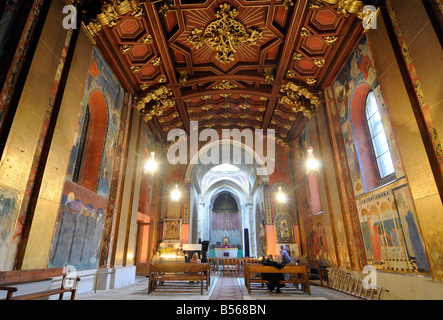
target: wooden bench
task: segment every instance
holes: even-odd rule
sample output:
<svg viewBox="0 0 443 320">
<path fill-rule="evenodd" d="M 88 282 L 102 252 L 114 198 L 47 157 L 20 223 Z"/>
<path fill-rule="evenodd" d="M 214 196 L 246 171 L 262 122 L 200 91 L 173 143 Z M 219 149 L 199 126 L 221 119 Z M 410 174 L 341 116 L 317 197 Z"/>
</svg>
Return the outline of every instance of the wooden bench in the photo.
<svg viewBox="0 0 443 320">
<path fill-rule="evenodd" d="M 75 300 L 76 287 L 76 283 L 81 280 L 78 278 L 72 279 L 68 278 L 64 268 L 55 268 L 53 269 L 27 270 L 23 270 L 0 272 L 0 290 L 7 291 L 6 300 L 32 300 L 59 294 L 59 300 L 62 300 L 64 293 L 71 292 L 71 300 Z M 50 289 L 38 292 L 35 292 L 27 294 L 23 294 L 14 296 L 14 293 L 18 291 L 18 288 L 14 285 L 33 282 L 51 279 L 62 276 L 63 280 L 60 288 Z M 74 285 L 65 288 L 65 280 L 73 280 Z"/>
<path fill-rule="evenodd" d="M 264 273 L 275 273 L 290 274 L 289 280 L 282 280 L 278 283 L 284 284 L 288 284 L 293 283 L 297 288 L 299 284 L 301 284 L 305 292 L 310 295 L 309 274 L 307 266 L 290 265 L 286 265 L 285 267 L 280 269 L 276 267 L 272 266 L 265 266 L 261 264 L 244 264 L 244 275 L 245 285 L 248 290 L 248 294 L 252 293 L 251 292 L 251 283 L 270 283 L 266 280 L 263 280 L 260 275 Z"/>
<path fill-rule="evenodd" d="M 204 288 L 204 283 L 206 283 L 206 290 L 208 290 L 210 285 L 210 267 L 209 263 L 203 263 L 199 264 L 195 263 L 161 263 L 159 264 L 151 265 L 148 289 L 148 294 L 156 290 L 159 285 L 163 285 L 166 282 L 200 282 L 200 292 L 203 296 Z M 157 290 L 157 292 L 183 292 L 183 290 Z M 189 292 L 189 286 L 184 288 L 186 292 Z"/>
<path fill-rule="evenodd" d="M 325 280 L 327 284 L 328 285 L 329 285 L 329 281 L 328 270 L 329 266 L 323 265 L 319 263 L 315 263 L 313 264 L 307 264 L 307 265 L 309 272 L 310 279 L 319 279 L 320 281 L 320 285 L 323 286 L 323 281 Z"/>
<path fill-rule="evenodd" d="M 222 268 L 223 275 L 230 275 L 228 274 L 235 275 L 240 275 L 240 259 L 236 258 L 222 258 L 221 261 L 223 267 Z"/>
</svg>

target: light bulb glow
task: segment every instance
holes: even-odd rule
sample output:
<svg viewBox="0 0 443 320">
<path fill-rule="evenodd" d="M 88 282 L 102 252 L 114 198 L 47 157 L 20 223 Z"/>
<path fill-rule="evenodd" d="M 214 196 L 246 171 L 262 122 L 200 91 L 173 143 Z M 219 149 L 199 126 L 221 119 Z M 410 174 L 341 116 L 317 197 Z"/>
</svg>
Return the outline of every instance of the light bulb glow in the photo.
<svg viewBox="0 0 443 320">
<path fill-rule="evenodd" d="M 307 167 L 307 174 L 313 174 L 319 172 L 320 168 L 320 162 L 317 160 L 315 158 L 313 154 L 313 149 L 311 146 L 308 150 L 308 157 L 306 165 Z"/>
<path fill-rule="evenodd" d="M 146 173 L 150 173 L 152 174 L 156 172 L 158 166 L 156 161 L 155 160 L 155 154 L 153 151 L 151 154 L 151 158 L 145 163 L 144 168 L 144 172 Z"/>
<path fill-rule="evenodd" d="M 280 186 L 279 188 L 279 192 L 277 194 L 277 201 L 281 203 L 285 203 L 286 201 L 286 196 L 282 191 Z"/>
<path fill-rule="evenodd" d="M 176 185 L 174 190 L 171 193 L 171 200 L 174 201 L 179 201 L 181 197 L 181 193 L 179 189 L 178 190 L 178 185 Z"/>
</svg>

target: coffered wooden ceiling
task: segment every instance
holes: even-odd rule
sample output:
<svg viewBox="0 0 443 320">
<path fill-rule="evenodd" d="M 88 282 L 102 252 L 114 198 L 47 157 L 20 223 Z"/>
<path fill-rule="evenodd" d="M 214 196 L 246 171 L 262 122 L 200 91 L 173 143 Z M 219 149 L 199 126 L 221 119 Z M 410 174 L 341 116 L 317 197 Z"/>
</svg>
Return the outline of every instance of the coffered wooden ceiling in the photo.
<svg viewBox="0 0 443 320">
<path fill-rule="evenodd" d="M 91 22 L 88 28 L 101 51 L 126 89 L 138 98 L 137 109 L 147 124 L 161 139 L 166 140 L 167 133 L 174 128 L 182 128 L 189 133 L 191 121 L 198 121 L 200 128 L 229 129 L 236 128 L 275 129 L 277 139 L 284 144 L 291 140 L 304 126 L 306 118 L 322 106 L 322 89 L 329 85 L 362 33 L 361 21 L 348 7 L 349 12 L 343 9 L 343 1 L 335 0 L 320 1 L 298 0 L 289 1 L 273 0 L 220 0 L 214 1 L 192 0 L 130 1 L 102 2 L 102 14 L 98 16 L 97 27 L 101 23 L 99 33 Z M 125 3 L 130 7 L 118 13 L 116 9 Z"/>
</svg>

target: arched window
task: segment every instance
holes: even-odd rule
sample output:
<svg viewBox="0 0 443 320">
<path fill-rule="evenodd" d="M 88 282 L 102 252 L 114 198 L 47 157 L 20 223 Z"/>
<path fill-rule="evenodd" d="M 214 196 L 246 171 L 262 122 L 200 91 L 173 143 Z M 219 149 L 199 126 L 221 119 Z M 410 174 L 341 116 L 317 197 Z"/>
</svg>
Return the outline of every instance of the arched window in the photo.
<svg viewBox="0 0 443 320">
<path fill-rule="evenodd" d="M 370 91 L 367 96 L 365 106 L 365 113 L 367 125 L 369 133 L 369 138 L 372 145 L 380 179 L 384 179 L 395 173 L 391 154 L 389 148 L 388 141 L 379 110 L 374 92 Z"/>
<path fill-rule="evenodd" d="M 356 150 L 364 181 L 366 192 L 370 192 L 380 186 L 389 182 L 395 178 L 395 173 L 392 159 L 385 130 L 375 95 L 371 87 L 367 84 L 363 83 L 356 87 L 353 95 L 351 107 L 351 116 L 352 126 L 354 133 Z"/>
<path fill-rule="evenodd" d="M 105 99 L 102 93 L 96 90 L 94 90 L 90 95 L 85 115 L 84 123 L 77 157 L 75 167 L 73 174 L 73 181 L 92 191 L 96 192 L 99 176 L 100 168 L 105 141 L 108 121 L 108 113 Z"/>
</svg>

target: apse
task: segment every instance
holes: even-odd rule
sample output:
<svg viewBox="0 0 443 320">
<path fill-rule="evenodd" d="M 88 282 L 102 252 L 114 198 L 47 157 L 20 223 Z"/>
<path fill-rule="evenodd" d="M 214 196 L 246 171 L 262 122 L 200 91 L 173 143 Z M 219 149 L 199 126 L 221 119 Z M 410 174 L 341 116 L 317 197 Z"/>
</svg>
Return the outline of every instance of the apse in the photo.
<svg viewBox="0 0 443 320">
<path fill-rule="evenodd" d="M 226 191 L 217 196 L 212 207 L 212 211 L 210 237 L 210 242 L 218 248 L 223 246 L 241 248 L 242 240 L 240 212 L 238 204 L 231 193 Z"/>
</svg>

